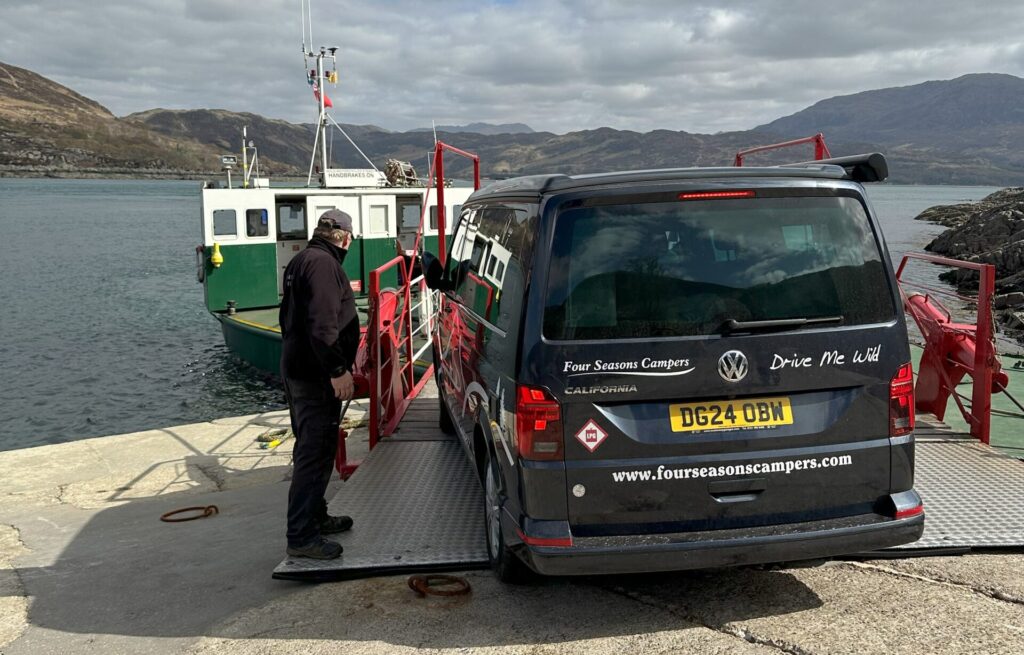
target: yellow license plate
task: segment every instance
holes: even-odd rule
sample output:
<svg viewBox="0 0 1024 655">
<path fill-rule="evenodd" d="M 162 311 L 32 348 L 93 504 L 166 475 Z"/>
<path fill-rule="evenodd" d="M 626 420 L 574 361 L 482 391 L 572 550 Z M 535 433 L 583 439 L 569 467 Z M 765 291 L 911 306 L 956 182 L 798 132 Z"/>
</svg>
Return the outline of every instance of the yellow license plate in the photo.
<svg viewBox="0 0 1024 655">
<path fill-rule="evenodd" d="M 669 406 L 669 411 L 672 431 L 679 432 L 770 427 L 793 424 L 792 408 L 788 397 L 771 397 L 769 398 L 751 398 L 726 401 L 715 401 L 673 404 Z"/>
</svg>

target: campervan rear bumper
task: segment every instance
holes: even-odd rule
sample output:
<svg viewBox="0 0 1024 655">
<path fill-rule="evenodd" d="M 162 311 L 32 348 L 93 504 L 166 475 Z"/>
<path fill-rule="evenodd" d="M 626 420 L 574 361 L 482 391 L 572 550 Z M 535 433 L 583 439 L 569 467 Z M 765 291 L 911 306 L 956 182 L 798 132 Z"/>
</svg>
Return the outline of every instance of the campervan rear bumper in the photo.
<svg viewBox="0 0 1024 655">
<path fill-rule="evenodd" d="M 653 534 L 572 538 L 572 546 L 558 547 L 520 544 L 517 553 L 534 570 L 545 575 L 579 575 L 657 572 L 808 560 L 883 549 L 913 542 L 919 539 L 924 529 L 924 513 L 909 518 L 895 519 L 875 514 L 794 524 L 695 533 Z"/>
</svg>

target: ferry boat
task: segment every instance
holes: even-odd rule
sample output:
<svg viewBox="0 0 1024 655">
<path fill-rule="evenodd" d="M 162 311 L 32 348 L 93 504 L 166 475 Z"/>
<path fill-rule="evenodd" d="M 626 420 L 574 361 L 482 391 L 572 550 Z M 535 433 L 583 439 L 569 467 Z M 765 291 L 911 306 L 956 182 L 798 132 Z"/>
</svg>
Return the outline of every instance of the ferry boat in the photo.
<svg viewBox="0 0 1024 655">
<path fill-rule="evenodd" d="M 306 186 L 272 186 L 267 178 L 260 177 L 257 147 L 244 133 L 240 159 L 230 155 L 222 157 L 227 182 L 204 183 L 201 194 L 201 221 L 202 243 L 196 249 L 197 278 L 203 285 L 206 308 L 220 323 L 226 345 L 238 357 L 261 370 L 278 375 L 282 341 L 278 317 L 285 266 L 306 246 L 321 214 L 338 208 L 353 217 L 354 237 L 344 264 L 364 320 L 370 272 L 400 255 L 411 259 L 417 250 L 438 251 L 438 195 L 443 196 L 444 216 L 455 217 L 473 189 L 454 186 L 437 195 L 422 181 L 409 163 L 388 159 L 382 172 L 355 144 L 328 112 L 332 104 L 324 89 L 338 83 L 336 48 L 307 49 L 304 38 L 303 49 L 307 79 L 320 112 Z M 370 165 L 363 169 L 341 169 L 329 167 L 328 135 L 329 123 L 339 130 Z M 400 286 L 394 269 L 382 279 L 382 285 Z M 241 182 L 232 186 L 231 170 L 240 164 Z"/>
</svg>

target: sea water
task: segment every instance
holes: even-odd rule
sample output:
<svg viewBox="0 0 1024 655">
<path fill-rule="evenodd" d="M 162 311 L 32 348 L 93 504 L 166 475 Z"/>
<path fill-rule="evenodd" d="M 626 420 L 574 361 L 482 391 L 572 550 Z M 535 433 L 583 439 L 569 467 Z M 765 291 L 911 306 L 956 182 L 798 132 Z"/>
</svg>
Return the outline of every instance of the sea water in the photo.
<svg viewBox="0 0 1024 655">
<path fill-rule="evenodd" d="M 0 179 L 0 436 L 0 449 L 11 449 L 182 424 L 283 408 L 283 396 L 276 382 L 235 359 L 223 344 L 219 324 L 204 310 L 202 286 L 196 282 L 194 248 L 200 241 L 200 183 L 180 181 Z M 915 186 L 870 186 L 869 195 L 881 220 L 890 252 L 897 263 L 903 252 L 920 249 L 943 228 L 911 219 L 926 207 L 977 200 L 996 189 L 979 187 Z M 926 268 L 917 274 L 932 283 L 933 272 Z"/>
</svg>

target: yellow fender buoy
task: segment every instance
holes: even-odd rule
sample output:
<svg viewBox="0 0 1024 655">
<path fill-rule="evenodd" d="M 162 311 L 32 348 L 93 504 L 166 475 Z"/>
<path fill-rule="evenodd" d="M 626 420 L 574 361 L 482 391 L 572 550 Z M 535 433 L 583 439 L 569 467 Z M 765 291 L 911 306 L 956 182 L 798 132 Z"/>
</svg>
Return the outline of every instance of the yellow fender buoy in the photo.
<svg viewBox="0 0 1024 655">
<path fill-rule="evenodd" d="M 213 245 L 213 251 L 210 260 L 214 268 L 218 268 L 222 265 L 224 261 L 224 257 L 221 253 L 219 244 L 215 242 Z"/>
</svg>

